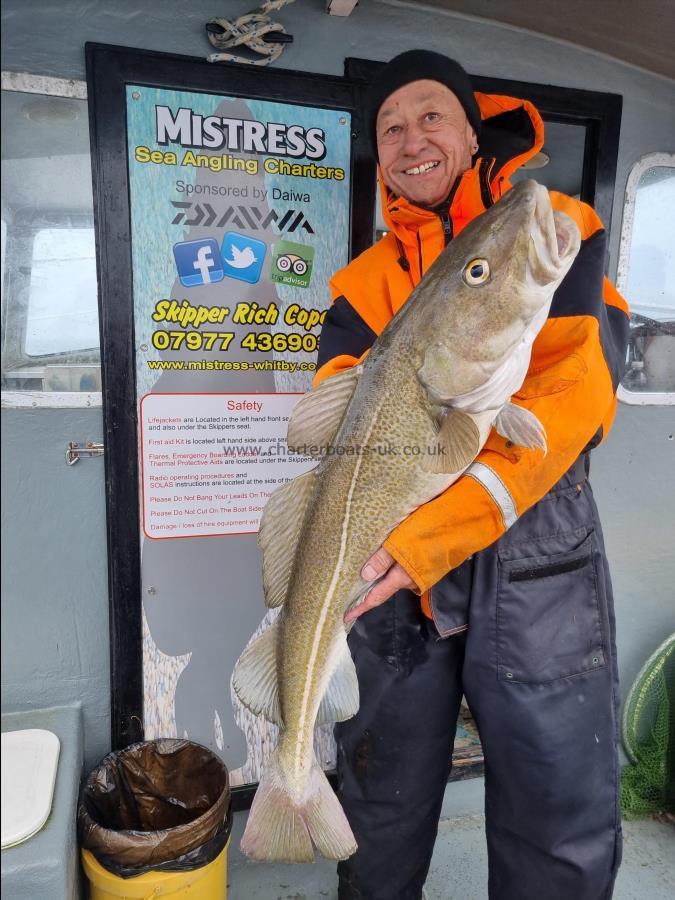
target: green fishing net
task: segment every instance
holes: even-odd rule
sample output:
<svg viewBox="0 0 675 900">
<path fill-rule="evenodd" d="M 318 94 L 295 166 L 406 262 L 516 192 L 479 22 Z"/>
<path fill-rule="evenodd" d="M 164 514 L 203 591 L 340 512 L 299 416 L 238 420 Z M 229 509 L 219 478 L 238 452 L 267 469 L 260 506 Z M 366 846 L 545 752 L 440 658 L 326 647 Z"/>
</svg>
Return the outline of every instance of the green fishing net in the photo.
<svg viewBox="0 0 675 900">
<path fill-rule="evenodd" d="M 623 770 L 621 781 L 621 806 L 624 817 L 633 818 L 657 812 L 675 812 L 675 634 L 672 634 L 649 658 L 639 673 L 626 699 L 623 717 L 623 741 L 630 763 Z"/>
</svg>

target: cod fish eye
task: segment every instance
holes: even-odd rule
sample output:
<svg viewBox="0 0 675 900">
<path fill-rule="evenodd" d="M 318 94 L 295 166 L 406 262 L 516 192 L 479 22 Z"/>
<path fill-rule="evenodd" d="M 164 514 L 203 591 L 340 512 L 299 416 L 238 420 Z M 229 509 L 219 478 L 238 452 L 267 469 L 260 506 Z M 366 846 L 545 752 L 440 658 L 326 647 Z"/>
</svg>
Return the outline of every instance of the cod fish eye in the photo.
<svg viewBox="0 0 675 900">
<path fill-rule="evenodd" d="M 477 258 L 470 261 L 465 267 L 463 273 L 464 281 L 470 286 L 476 286 L 484 283 L 490 278 L 490 270 L 488 260 L 481 258 Z"/>
</svg>

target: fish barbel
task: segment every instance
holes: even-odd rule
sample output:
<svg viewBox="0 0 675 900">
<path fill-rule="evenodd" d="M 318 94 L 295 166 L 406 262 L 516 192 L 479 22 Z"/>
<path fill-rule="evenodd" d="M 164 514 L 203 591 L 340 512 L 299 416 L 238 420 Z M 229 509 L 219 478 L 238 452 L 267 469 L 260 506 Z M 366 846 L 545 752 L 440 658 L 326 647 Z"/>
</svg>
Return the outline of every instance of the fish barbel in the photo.
<svg viewBox="0 0 675 900">
<path fill-rule="evenodd" d="M 359 710 L 359 690 L 343 617 L 372 587 L 359 576 L 364 564 L 402 519 L 449 487 L 469 467 L 485 443 L 492 426 L 515 443 L 546 451 L 544 428 L 532 413 L 509 402 L 525 378 L 535 337 L 546 320 L 554 291 L 574 261 L 580 245 L 579 229 L 569 217 L 552 211 L 548 190 L 533 181 L 520 182 L 449 244 L 358 366 L 328 378 L 298 402 L 288 426 L 288 448 L 320 457 L 319 465 L 273 492 L 265 508 L 259 531 L 266 605 L 282 608 L 275 622 L 242 653 L 235 668 L 232 684 L 243 705 L 280 726 L 279 742 L 260 781 L 241 844 L 243 852 L 257 860 L 301 862 L 314 860 L 313 844 L 328 858 L 345 859 L 356 850 L 356 843 L 345 815 L 312 750 L 315 725 L 347 720 Z"/>
</svg>

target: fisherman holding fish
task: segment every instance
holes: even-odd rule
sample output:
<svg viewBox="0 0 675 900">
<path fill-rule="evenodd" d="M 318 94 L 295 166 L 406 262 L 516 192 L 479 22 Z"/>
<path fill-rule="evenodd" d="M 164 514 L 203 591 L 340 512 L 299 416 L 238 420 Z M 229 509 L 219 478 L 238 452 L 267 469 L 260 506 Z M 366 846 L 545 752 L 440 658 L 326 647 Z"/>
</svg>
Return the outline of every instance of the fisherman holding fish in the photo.
<svg viewBox="0 0 675 900">
<path fill-rule="evenodd" d="M 235 668 L 232 685 L 246 707 L 280 725 L 280 739 L 258 788 L 241 846 L 253 859 L 310 861 L 314 847 L 339 862 L 339 900 L 418 900 L 422 897 L 450 768 L 459 704 L 465 694 L 478 727 L 485 757 L 489 892 L 493 900 L 598 900 L 610 897 L 621 855 L 617 747 L 617 676 L 611 587 L 599 520 L 588 479 L 590 451 L 606 437 L 614 416 L 628 333 L 628 306 L 603 275 L 606 234 L 591 207 L 529 181 L 511 187 L 509 179 L 544 144 L 543 120 L 528 101 L 476 93 L 459 64 L 431 51 L 408 51 L 384 66 L 371 86 L 366 119 L 377 158 L 387 235 L 332 278 L 333 302 L 324 322 L 314 388 L 297 404 L 289 424 L 288 447 L 317 446 L 318 466 L 273 493 L 265 509 L 259 534 L 267 606 L 281 608 L 276 622 L 245 650 Z M 314 724 L 337 722 L 338 804 L 312 752 Z"/>
<path fill-rule="evenodd" d="M 435 840 L 461 696 L 465 694 L 480 731 L 486 762 L 486 814 L 491 896 L 500 900 L 608 898 L 621 855 L 616 747 L 617 685 L 611 586 L 597 513 L 587 478 L 589 453 L 607 434 L 614 415 L 616 391 L 625 357 L 628 328 L 627 305 L 603 276 L 606 234 L 595 212 L 586 205 L 554 193 L 553 206 L 575 219 L 581 232 L 581 250 L 555 294 L 548 318 L 533 347 L 530 367 L 516 402 L 535 412 L 546 429 L 548 452 L 525 450 L 494 431 L 470 471 L 438 497 L 418 509 L 396 528 L 363 570 L 364 579 L 381 579 L 347 619 L 357 619 L 349 640 L 362 692 L 358 716 L 338 725 L 339 796 L 359 845 L 357 853 L 339 865 L 341 899 L 420 898 Z M 388 235 L 333 278 L 334 302 L 323 327 L 316 384 L 358 362 L 447 243 L 509 189 L 509 175 L 540 150 L 545 136 L 542 120 L 529 101 L 474 93 L 467 75 L 456 62 L 429 51 L 409 51 L 384 66 L 372 86 L 367 121 L 376 151 Z"/>
</svg>

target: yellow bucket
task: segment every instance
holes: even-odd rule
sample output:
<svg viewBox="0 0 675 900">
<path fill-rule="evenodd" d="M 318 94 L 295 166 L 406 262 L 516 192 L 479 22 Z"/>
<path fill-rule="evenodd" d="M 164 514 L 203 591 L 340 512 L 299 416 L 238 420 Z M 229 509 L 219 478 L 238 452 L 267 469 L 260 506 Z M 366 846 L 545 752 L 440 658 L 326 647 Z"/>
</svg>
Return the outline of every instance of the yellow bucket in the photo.
<svg viewBox="0 0 675 900">
<path fill-rule="evenodd" d="M 91 852 L 85 849 L 81 850 L 83 867 L 90 883 L 90 900 L 152 900 L 157 897 L 175 898 L 184 897 L 194 900 L 226 900 L 227 890 L 227 851 L 230 839 L 217 857 L 205 866 L 189 871 L 168 872 L 152 871 L 130 878 L 122 878 L 113 874 L 99 864 Z"/>
</svg>

